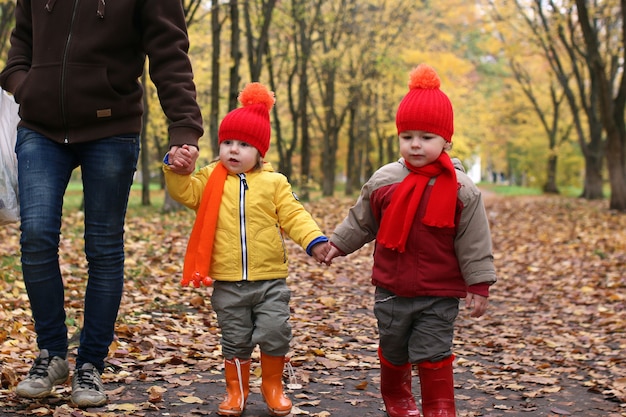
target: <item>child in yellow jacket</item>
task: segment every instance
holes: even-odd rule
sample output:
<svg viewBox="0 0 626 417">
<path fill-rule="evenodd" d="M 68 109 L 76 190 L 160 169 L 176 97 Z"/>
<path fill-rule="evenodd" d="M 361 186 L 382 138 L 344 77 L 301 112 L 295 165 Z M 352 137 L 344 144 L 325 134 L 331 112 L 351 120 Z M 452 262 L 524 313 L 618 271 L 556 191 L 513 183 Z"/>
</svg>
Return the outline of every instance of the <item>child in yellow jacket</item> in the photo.
<svg viewBox="0 0 626 417">
<path fill-rule="evenodd" d="M 283 237 L 284 232 L 319 262 L 323 262 L 329 249 L 328 240 L 311 216 L 296 198 L 286 177 L 276 172 L 263 159 L 269 147 L 271 130 L 269 112 L 275 101 L 273 93 L 260 83 L 250 83 L 240 94 L 239 99 L 243 106 L 226 115 L 219 127 L 219 161 L 202 168 L 196 174 L 180 175 L 171 170 L 195 166 L 197 151 L 186 147 L 179 149 L 171 161 L 167 156 L 164 169 L 168 191 L 175 200 L 197 211 L 197 216 L 188 244 L 183 273 L 183 285 L 192 282 L 196 285 L 213 282 L 212 305 L 222 332 L 222 350 L 225 360 L 226 397 L 217 410 L 220 415 L 240 416 L 244 409 L 249 390 L 250 358 L 257 343 L 261 351 L 262 382 L 261 391 L 271 415 L 282 416 L 291 413 L 292 403 L 283 393 L 282 376 L 292 334 L 288 321 L 290 293 L 286 280 L 288 274 L 287 253 Z"/>
</svg>

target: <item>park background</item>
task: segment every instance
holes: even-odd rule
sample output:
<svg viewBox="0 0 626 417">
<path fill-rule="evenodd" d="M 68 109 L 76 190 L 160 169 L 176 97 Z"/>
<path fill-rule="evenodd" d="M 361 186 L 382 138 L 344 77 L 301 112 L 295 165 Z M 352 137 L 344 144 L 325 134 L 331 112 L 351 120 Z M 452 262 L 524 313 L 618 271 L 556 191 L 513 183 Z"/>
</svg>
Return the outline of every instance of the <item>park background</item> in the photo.
<svg viewBox="0 0 626 417">
<path fill-rule="evenodd" d="M 190 52 L 207 134 L 201 139 L 201 162 L 208 162 L 217 155 L 217 130 L 224 115 L 238 105 L 236 97 L 246 83 L 259 80 L 275 91 L 277 101 L 272 113 L 272 143 L 267 159 L 295 185 L 303 201 L 316 191 L 327 197 L 341 192 L 351 196 L 378 167 L 399 157 L 394 120 L 397 105 L 407 90 L 408 72 L 421 62 L 433 66 L 442 79 L 442 89 L 450 98 L 456 111 L 453 156 L 460 158 L 475 179 L 533 188 L 545 192 L 581 196 L 587 199 L 608 198 L 610 208 L 626 212 L 626 129 L 624 122 L 626 91 L 624 33 L 626 6 L 617 1 L 482 1 L 334 0 L 233 0 L 227 1 L 183 0 L 190 32 Z M 142 80 L 146 93 L 139 182 L 143 189 L 143 204 L 150 204 L 150 184 L 162 182 L 160 163 L 168 147 L 167 124 L 147 72 Z M 13 21 L 14 0 L 0 0 L 0 60 L 5 59 Z"/>
<path fill-rule="evenodd" d="M 461 317 L 457 337 L 457 377 L 470 376 L 460 382 L 460 415 L 566 415 L 567 409 L 584 416 L 624 415 L 626 396 L 624 362 L 626 310 L 626 164 L 624 114 L 626 92 L 624 35 L 626 6 L 618 1 L 378 1 L 316 0 L 211 2 L 183 0 L 189 25 L 191 57 L 207 134 L 201 139 L 201 164 L 216 156 L 219 120 L 236 105 L 237 94 L 249 81 L 260 81 L 276 92 L 277 102 L 272 114 L 272 143 L 267 159 L 294 184 L 295 190 L 329 235 L 342 218 L 365 180 L 379 167 L 398 158 L 395 111 L 407 88 L 409 70 L 421 62 L 434 66 L 455 109 L 454 157 L 461 159 L 485 194 L 491 223 L 499 281 L 493 289 L 490 315 L 480 322 Z M 172 378 L 170 371 L 188 376 L 202 369 L 219 374 L 219 337 L 205 289 L 183 289 L 178 285 L 183 255 L 194 214 L 172 203 L 163 187 L 160 162 L 167 149 L 167 122 L 161 112 L 155 90 L 147 75 L 143 79 L 146 95 L 141 160 L 127 221 L 127 287 L 118 327 L 118 341 L 111 348 L 111 382 L 123 387 L 133 382 L 166 380 L 175 385 L 169 393 L 185 391 L 186 384 Z M 341 386 L 341 377 L 375 367 L 375 323 L 371 314 L 370 247 L 328 268 L 315 265 L 298 248 L 292 248 L 290 277 L 294 294 L 294 363 L 306 382 L 307 372 L 329 372 L 332 387 Z M 2 291 L 0 317 L 0 407 L 7 407 L 8 415 L 33 413 L 33 405 L 18 401 L 10 392 L 37 352 L 19 265 L 18 223 L 0 228 Z M 80 173 L 78 169 L 68 191 L 60 253 L 67 284 L 68 324 L 74 341 L 80 330 L 85 265 L 82 255 Z M 110 413 L 138 415 L 150 408 L 164 406 L 157 389 L 144 401 L 114 398 Z M 0 0 L 0 62 L 6 58 L 15 1 Z M 56 398 L 35 406 L 41 415 L 66 412 L 67 392 L 61 390 Z M 348 392 L 357 393 L 367 380 L 375 398 L 376 379 L 363 378 Z M 309 414 L 323 416 L 327 409 L 311 401 Z M 591 407 L 577 403 L 590 398 L 602 400 Z M 571 398 L 571 386 L 582 389 Z M 351 398 L 354 407 L 366 401 Z"/>
</svg>

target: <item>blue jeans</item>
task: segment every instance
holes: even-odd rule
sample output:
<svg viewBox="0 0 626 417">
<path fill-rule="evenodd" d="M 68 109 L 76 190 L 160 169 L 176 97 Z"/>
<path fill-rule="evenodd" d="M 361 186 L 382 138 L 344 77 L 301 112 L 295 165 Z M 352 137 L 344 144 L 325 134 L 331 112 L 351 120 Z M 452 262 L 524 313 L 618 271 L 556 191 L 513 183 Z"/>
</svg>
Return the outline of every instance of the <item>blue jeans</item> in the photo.
<svg viewBox="0 0 626 417">
<path fill-rule="evenodd" d="M 63 199 L 72 171 L 80 165 L 82 175 L 84 199 L 84 247 L 88 268 L 88 278 L 84 299 L 84 319 L 76 363 L 78 367 L 90 362 L 101 371 L 114 335 L 114 328 L 121 299 L 124 281 L 124 224 L 130 189 L 136 168 L 139 150 L 139 138 L 137 134 L 110 137 L 91 142 L 75 144 L 59 144 L 30 129 L 19 128 L 16 142 L 21 222 L 21 260 L 24 279 L 31 306 L 39 350 L 47 349 L 51 355 L 67 357 L 68 338 L 64 305 L 64 287 L 59 265 L 59 246 Z"/>
</svg>

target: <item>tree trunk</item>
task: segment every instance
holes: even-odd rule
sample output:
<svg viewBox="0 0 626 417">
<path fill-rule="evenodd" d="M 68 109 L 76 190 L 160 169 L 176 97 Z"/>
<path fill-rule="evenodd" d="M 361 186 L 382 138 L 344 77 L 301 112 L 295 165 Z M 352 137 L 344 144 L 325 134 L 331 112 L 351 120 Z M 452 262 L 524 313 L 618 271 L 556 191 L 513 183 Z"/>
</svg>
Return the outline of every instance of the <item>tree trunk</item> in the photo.
<svg viewBox="0 0 626 417">
<path fill-rule="evenodd" d="M 238 106 L 237 102 L 239 91 L 240 78 L 239 73 L 240 64 L 242 55 L 240 49 L 239 9 L 237 0 L 230 0 L 231 39 L 231 56 L 232 64 L 229 71 L 230 75 L 229 78 L 230 82 L 229 87 L 229 103 L 228 107 L 229 111 L 234 109 Z"/>
<path fill-rule="evenodd" d="M 598 200 L 604 198 L 603 191 L 603 181 L 602 172 L 604 153 L 602 152 L 588 152 L 585 156 L 585 170 L 583 191 L 580 197 L 589 200 Z"/>
<path fill-rule="evenodd" d="M 301 152 L 300 195 L 301 201 L 308 201 L 310 198 L 310 175 L 311 165 L 310 142 L 308 110 L 309 93 L 309 80 L 308 75 L 309 63 L 312 47 L 311 32 L 307 27 L 304 14 L 297 13 L 298 34 L 300 50 L 300 54 L 298 58 L 297 71 L 299 78 L 299 85 L 297 97 L 297 118 L 300 122 Z M 297 142 L 297 136 L 295 136 L 292 146 L 288 155 L 291 156 Z M 305 6 L 307 2 L 303 1 L 298 3 L 298 9 Z M 315 16 L 319 11 L 319 4 L 322 2 L 318 2 L 316 6 L 317 10 Z M 293 131 L 296 135 L 298 131 Z"/>
<path fill-rule="evenodd" d="M 269 31 L 274 8 L 277 0 L 265 0 L 261 2 L 261 9 L 262 19 L 259 19 L 257 15 L 254 21 L 261 20 L 260 27 L 253 28 L 252 21 L 250 14 L 250 2 L 244 2 L 243 6 L 244 14 L 244 18 L 246 29 L 246 38 L 248 65 L 250 70 L 250 81 L 259 81 L 263 67 L 263 56 L 267 54 L 269 38 Z M 254 33 L 258 33 L 258 38 L 254 37 Z"/>
<path fill-rule="evenodd" d="M 210 144 L 213 157 L 219 155 L 218 133 L 219 123 L 219 118 L 220 64 L 221 42 L 221 31 L 222 25 L 220 22 L 220 8 L 218 2 L 214 2 L 211 11 L 211 44 L 212 48 L 211 65 L 211 92 L 209 116 L 209 128 Z"/>
<path fill-rule="evenodd" d="M 556 181 L 556 176 L 558 156 L 553 154 L 548 157 L 547 166 L 547 179 L 544 185 L 543 190 L 544 193 L 553 194 L 559 194 L 559 192 Z"/>
<path fill-rule="evenodd" d="M 325 141 L 324 148 L 325 148 L 322 162 L 323 180 L 322 190 L 323 196 L 333 196 L 334 192 L 335 180 L 336 175 L 335 170 L 336 166 L 338 134 L 339 134 L 338 127 L 335 128 L 331 129 L 330 128 L 328 136 Z"/>
<path fill-rule="evenodd" d="M 301 164 L 300 187 L 300 194 L 302 201 L 310 201 L 309 185 L 311 164 L 310 145 L 309 124 L 307 114 L 307 107 L 308 87 L 304 87 L 303 84 L 309 81 L 304 71 L 301 78 L 300 107 L 299 114 L 301 130 Z"/>
<path fill-rule="evenodd" d="M 346 196 L 350 196 L 354 192 L 355 177 L 358 179 L 360 172 L 359 166 L 356 163 L 356 145 L 357 137 L 356 127 L 357 109 L 356 99 L 353 99 L 353 103 L 351 104 L 349 112 L 348 131 L 348 148 L 346 162 L 346 171 L 345 194 Z"/>
<path fill-rule="evenodd" d="M 143 127 L 140 134 L 140 149 L 142 181 L 142 189 L 141 206 L 151 206 L 150 195 L 150 154 L 148 144 L 146 127 L 148 123 L 150 111 L 149 110 L 148 94 L 143 94 L 143 99 L 144 112 L 142 116 L 142 125 Z M 142 82 L 144 92 L 148 91 L 147 88 L 147 80 L 146 71 L 143 72 L 141 79 L 141 84 Z"/>
<path fill-rule="evenodd" d="M 160 170 L 160 180 L 164 193 L 164 201 L 162 211 L 164 213 L 174 212 L 182 210 L 184 206 L 172 199 L 167 190 L 164 179 L 163 172 Z M 195 17 L 202 3 L 202 0 L 183 0 L 183 6 L 185 13 L 186 22 L 188 28 L 196 21 Z M 164 154 L 169 148 L 169 143 L 162 143 L 155 135 L 154 139 L 156 151 L 158 158 L 163 158 Z M 147 112 L 148 106 L 144 106 Z M 144 130 L 146 125 L 144 122 Z M 144 95 L 146 91 L 144 88 Z"/>
<path fill-rule="evenodd" d="M 324 133 L 322 159 L 321 163 L 323 179 L 322 184 L 322 190 L 323 196 L 333 196 L 334 192 L 335 179 L 336 157 L 338 133 L 339 126 L 337 120 L 335 102 L 335 91 L 336 73 L 334 69 L 329 68 L 325 73 L 325 78 L 324 82 L 325 86 L 324 111 Z"/>
<path fill-rule="evenodd" d="M 610 209 L 626 212 L 626 174 L 624 164 L 624 149 L 622 137 L 616 132 L 613 136 L 608 138 L 607 157 L 607 166 L 609 174 L 609 179 L 611 191 L 610 202 Z"/>
</svg>

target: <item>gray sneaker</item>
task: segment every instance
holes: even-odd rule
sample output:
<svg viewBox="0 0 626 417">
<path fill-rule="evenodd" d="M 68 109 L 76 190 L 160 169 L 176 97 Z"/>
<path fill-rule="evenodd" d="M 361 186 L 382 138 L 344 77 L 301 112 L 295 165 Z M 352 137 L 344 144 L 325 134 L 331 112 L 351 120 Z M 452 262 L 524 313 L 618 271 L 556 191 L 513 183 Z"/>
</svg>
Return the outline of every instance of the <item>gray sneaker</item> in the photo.
<svg viewBox="0 0 626 417">
<path fill-rule="evenodd" d="M 107 397 L 105 393 L 104 388 L 99 371 L 90 363 L 84 363 L 81 368 L 76 370 L 72 380 L 72 390 L 71 399 L 74 404 L 81 408 L 92 407 L 98 407 L 107 403 Z"/>
<path fill-rule="evenodd" d="M 16 392 L 19 396 L 27 398 L 42 398 L 51 394 L 54 385 L 61 384 L 67 380 L 69 375 L 69 367 L 66 359 L 56 356 L 50 357 L 48 350 L 42 349 L 34 364 L 30 370 L 26 378 L 19 383 L 16 388 Z"/>
</svg>

